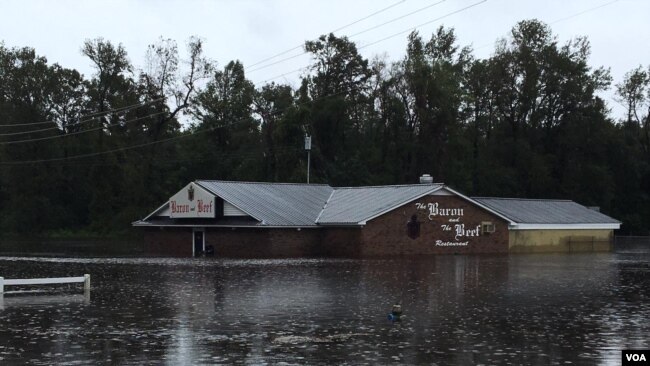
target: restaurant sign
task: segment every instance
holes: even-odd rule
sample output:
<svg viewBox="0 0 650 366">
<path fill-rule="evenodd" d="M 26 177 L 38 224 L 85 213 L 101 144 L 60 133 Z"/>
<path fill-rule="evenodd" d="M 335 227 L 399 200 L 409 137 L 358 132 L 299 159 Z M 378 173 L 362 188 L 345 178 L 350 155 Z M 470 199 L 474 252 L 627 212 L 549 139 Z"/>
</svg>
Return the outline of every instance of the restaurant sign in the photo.
<svg viewBox="0 0 650 366">
<path fill-rule="evenodd" d="M 215 196 L 199 186 L 193 183 L 191 183 L 169 199 L 170 218 L 215 218 Z"/>
<path fill-rule="evenodd" d="M 427 216 L 430 221 L 436 220 L 439 222 L 438 218 L 442 218 L 443 222 L 440 226 L 440 231 L 453 235 L 453 241 L 436 240 L 435 246 L 469 246 L 469 238 L 480 236 L 481 230 L 481 225 L 471 226 L 467 226 L 462 221 L 464 214 L 463 208 L 448 208 L 442 207 L 436 202 L 434 203 L 416 203 L 416 208 L 427 212 Z"/>
</svg>

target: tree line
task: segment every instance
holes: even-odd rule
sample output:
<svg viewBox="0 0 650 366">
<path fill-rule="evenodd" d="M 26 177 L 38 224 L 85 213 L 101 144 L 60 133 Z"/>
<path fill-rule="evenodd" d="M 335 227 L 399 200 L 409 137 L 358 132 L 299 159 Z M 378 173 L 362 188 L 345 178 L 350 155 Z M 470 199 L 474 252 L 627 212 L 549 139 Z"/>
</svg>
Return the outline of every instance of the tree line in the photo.
<svg viewBox="0 0 650 366">
<path fill-rule="evenodd" d="M 234 60 L 221 67 L 205 55 L 200 38 L 191 38 L 183 51 L 174 40 L 162 39 L 148 47 L 142 67 L 134 67 L 122 46 L 100 38 L 85 41 L 81 50 L 95 68 L 91 76 L 51 63 L 30 48 L 7 48 L 0 42 L 0 227 L 3 233 L 52 235 L 83 232 L 103 235 L 128 232 L 131 222 L 143 217 L 187 182 L 196 179 L 305 182 L 307 162 L 303 144 L 305 134 L 312 136 L 311 181 L 345 186 L 415 183 L 423 172 L 471 196 L 485 196 L 570 199 L 589 206 L 599 206 L 602 211 L 622 221 L 624 233 L 647 234 L 650 229 L 650 68 L 639 67 L 614 84 L 608 69 L 589 66 L 590 45 L 586 37 L 577 37 L 561 45 L 547 25 L 534 19 L 516 23 L 508 37 L 498 41 L 490 58 L 476 59 L 470 47 L 459 46 L 453 29 L 441 27 L 426 38 L 415 31 L 408 36 L 405 58 L 391 63 L 384 57 L 364 58 L 350 39 L 329 34 L 303 44 L 312 60 L 298 87 L 273 82 L 257 87 L 246 77 L 243 63 Z M 614 117 L 598 93 L 612 87 L 626 110 L 625 116 Z"/>
</svg>

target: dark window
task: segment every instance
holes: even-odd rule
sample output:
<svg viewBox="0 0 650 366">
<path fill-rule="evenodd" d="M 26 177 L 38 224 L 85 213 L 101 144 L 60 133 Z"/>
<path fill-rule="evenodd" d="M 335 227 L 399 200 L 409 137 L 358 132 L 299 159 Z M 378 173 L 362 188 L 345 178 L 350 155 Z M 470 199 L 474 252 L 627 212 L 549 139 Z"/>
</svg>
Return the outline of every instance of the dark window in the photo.
<svg viewBox="0 0 650 366">
<path fill-rule="evenodd" d="M 420 235 L 420 222 L 418 222 L 418 220 L 417 215 L 412 215 L 412 217 L 411 218 L 407 224 L 407 231 L 408 235 L 411 239 L 415 239 L 419 237 Z"/>
</svg>

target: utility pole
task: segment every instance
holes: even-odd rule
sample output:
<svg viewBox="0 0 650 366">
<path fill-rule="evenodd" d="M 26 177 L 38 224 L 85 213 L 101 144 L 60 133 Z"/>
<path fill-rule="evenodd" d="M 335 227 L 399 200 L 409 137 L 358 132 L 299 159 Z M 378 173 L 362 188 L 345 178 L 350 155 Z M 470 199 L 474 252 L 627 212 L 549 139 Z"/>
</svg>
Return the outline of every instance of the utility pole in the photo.
<svg viewBox="0 0 650 366">
<path fill-rule="evenodd" d="M 310 180 L 310 161 L 311 141 L 311 136 L 307 135 L 305 135 L 305 149 L 307 152 L 307 156 L 308 160 L 307 165 L 307 184 L 309 184 Z"/>
</svg>

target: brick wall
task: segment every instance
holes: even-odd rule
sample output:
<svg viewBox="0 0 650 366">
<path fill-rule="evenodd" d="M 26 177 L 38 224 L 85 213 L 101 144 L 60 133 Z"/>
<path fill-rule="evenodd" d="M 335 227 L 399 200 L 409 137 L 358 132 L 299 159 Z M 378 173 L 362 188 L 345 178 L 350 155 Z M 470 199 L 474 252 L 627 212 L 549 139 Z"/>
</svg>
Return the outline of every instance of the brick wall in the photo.
<svg viewBox="0 0 650 366">
<path fill-rule="evenodd" d="M 404 205 L 368 222 L 362 231 L 360 255 L 364 257 L 430 254 L 478 253 L 508 253 L 508 225 L 506 221 L 456 196 L 426 196 Z M 415 214 L 420 227 L 419 237 L 413 239 L 408 236 L 407 224 Z M 437 204 L 439 209 L 450 209 L 456 211 L 448 211 L 449 215 L 439 215 L 433 216 L 429 219 L 429 211 L 428 204 Z M 489 221 L 495 224 L 495 232 L 488 234 L 481 233 L 480 225 L 484 221 Z M 464 225 L 465 235 L 456 236 L 456 225 Z M 415 203 L 421 203 L 424 209 L 418 209 Z M 448 231 L 443 230 L 443 225 L 447 225 Z M 472 232 L 478 227 L 478 233 Z M 461 208 L 462 215 L 457 214 Z M 468 245 L 456 245 L 460 243 L 465 243 Z"/>
<path fill-rule="evenodd" d="M 507 222 L 478 207 L 456 196 L 427 196 L 404 205 L 370 221 L 362 228 L 277 229 L 207 228 L 205 232 L 206 245 L 213 245 L 216 257 L 249 258 L 279 258 L 324 256 L 329 257 L 385 257 L 406 255 L 469 253 L 508 253 L 508 235 Z M 163 230 L 159 229 L 148 229 L 145 235 L 145 249 L 147 254 L 171 256 L 184 256 L 188 257 L 192 255 L 192 228 L 168 228 Z M 412 238 L 408 235 L 407 224 L 415 214 L 420 227 L 419 236 Z M 428 204 L 438 204 L 438 209 L 452 209 L 448 215 L 436 215 L 429 218 Z M 489 221 L 495 224 L 495 232 L 490 234 L 481 233 L 480 226 L 483 221 Z M 456 225 L 464 225 L 465 233 L 457 237 Z M 424 209 L 418 209 L 415 203 L 420 203 Z M 449 230 L 445 231 L 442 225 L 448 225 Z M 462 215 L 457 214 L 462 210 Z"/>
<path fill-rule="evenodd" d="M 353 227 L 349 228 L 324 228 L 321 239 L 320 246 L 322 255 L 328 257 L 341 257 L 356 258 L 361 257 L 361 253 L 362 229 L 357 227 Z"/>
<path fill-rule="evenodd" d="M 250 258 L 276 258 L 299 257 L 308 257 L 317 255 L 320 233 L 320 229 L 248 229 L 238 228 L 234 230 L 229 228 L 206 228 L 206 245 L 212 245 L 215 250 L 215 257 Z"/>
<path fill-rule="evenodd" d="M 193 236 L 191 228 L 171 228 L 149 228 L 145 229 L 144 242 L 144 251 L 146 255 L 159 256 L 188 257 L 192 257 L 192 246 Z"/>
</svg>

